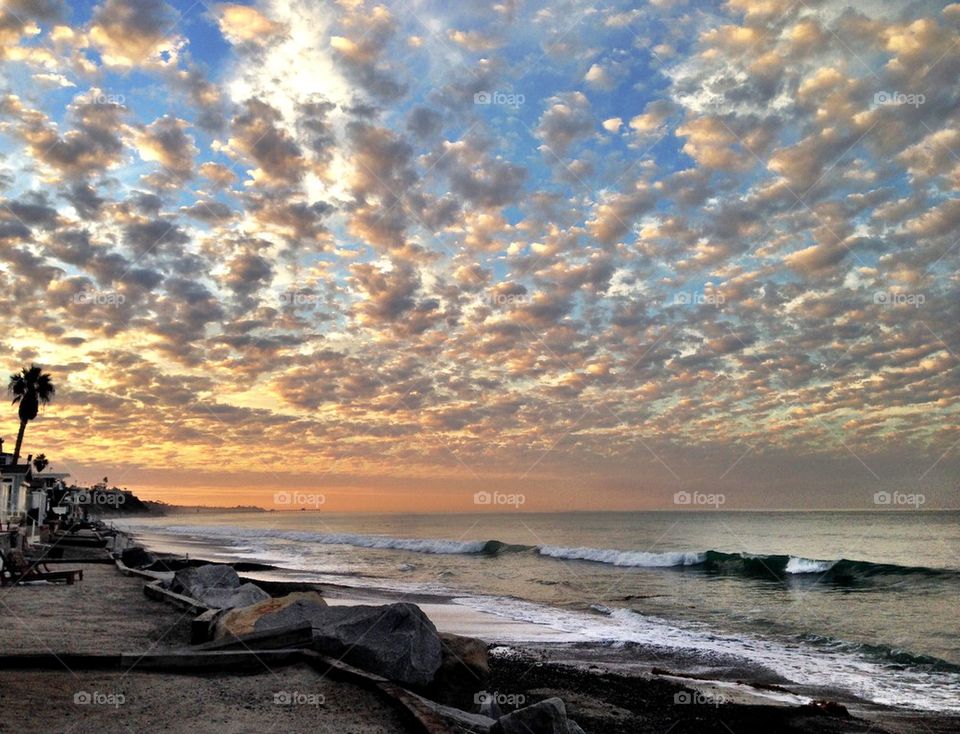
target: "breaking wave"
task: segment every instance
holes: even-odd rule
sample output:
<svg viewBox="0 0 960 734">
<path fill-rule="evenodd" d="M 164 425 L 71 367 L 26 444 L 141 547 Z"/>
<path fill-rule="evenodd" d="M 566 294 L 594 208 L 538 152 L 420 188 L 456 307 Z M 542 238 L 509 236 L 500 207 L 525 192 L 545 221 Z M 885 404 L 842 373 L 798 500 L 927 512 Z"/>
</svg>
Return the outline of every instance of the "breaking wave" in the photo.
<svg viewBox="0 0 960 734">
<path fill-rule="evenodd" d="M 621 567 L 674 569 L 720 575 L 732 575 L 783 580 L 790 578 L 816 577 L 833 583 L 851 583 L 881 576 L 921 576 L 960 579 L 960 571 L 919 566 L 906 566 L 845 559 L 832 560 L 812 559 L 790 555 L 734 553 L 713 550 L 655 552 L 582 547 L 538 546 L 506 543 L 498 540 L 459 540 L 404 538 L 348 533 L 324 533 L 267 529 L 240 528 L 224 526 L 174 525 L 161 528 L 166 533 L 218 539 L 233 544 L 254 542 L 258 539 L 281 539 L 310 544 L 343 545 L 372 549 L 393 550 L 432 554 L 480 555 L 494 557 L 515 553 L 534 553 L 547 558 L 598 563 Z"/>
</svg>

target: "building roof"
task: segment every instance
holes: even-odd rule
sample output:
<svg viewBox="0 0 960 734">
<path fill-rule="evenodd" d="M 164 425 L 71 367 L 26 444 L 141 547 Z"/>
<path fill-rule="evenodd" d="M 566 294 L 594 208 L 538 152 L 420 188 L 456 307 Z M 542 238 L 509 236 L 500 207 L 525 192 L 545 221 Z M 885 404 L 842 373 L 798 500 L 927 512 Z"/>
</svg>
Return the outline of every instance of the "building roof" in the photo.
<svg viewBox="0 0 960 734">
<path fill-rule="evenodd" d="M 63 480 L 71 475 L 67 472 L 42 472 L 44 473 L 35 472 L 32 478 L 37 481 L 50 480 Z"/>
<path fill-rule="evenodd" d="M 4 465 L 0 466 L 0 474 L 25 474 L 30 473 L 31 468 L 31 464 L 19 464 L 15 465 Z"/>
</svg>

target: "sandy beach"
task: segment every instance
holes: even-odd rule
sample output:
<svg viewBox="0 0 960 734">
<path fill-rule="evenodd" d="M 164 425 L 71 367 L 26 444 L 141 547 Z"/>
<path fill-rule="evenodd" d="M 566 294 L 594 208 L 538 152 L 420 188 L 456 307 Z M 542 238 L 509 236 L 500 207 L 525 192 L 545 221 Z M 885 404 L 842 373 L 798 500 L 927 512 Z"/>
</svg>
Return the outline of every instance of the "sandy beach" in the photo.
<svg viewBox="0 0 960 734">
<path fill-rule="evenodd" d="M 391 734 L 411 731 L 388 704 L 360 688 L 323 678 L 307 666 L 291 666 L 248 676 L 164 674 L 131 672 L 113 673 L 82 671 L 4 671 L 0 685 L 1 731 L 20 732 L 210 732 L 214 734 L 235 734 L 262 731 L 344 734 Z M 273 698 L 279 692 L 303 697 L 303 704 L 278 705 Z M 90 694 L 90 704 L 75 704 L 75 695 Z"/>
<path fill-rule="evenodd" d="M 249 675 L 213 674 L 167 674 L 137 670 L 136 655 L 188 647 L 190 614 L 144 596 L 142 579 L 122 575 L 113 564 L 70 563 L 69 567 L 84 570 L 84 580 L 70 586 L 42 582 L 0 589 L 0 605 L 8 622 L 0 627 L 0 649 L 5 660 L 14 655 L 46 657 L 40 670 L 4 669 L 0 676 L 0 731 L 60 732 L 205 731 L 226 734 L 256 731 L 371 733 L 405 732 L 409 730 L 389 703 L 360 687 L 325 677 L 306 666 L 268 667 Z M 73 655 L 102 655 L 133 653 L 133 663 L 113 672 L 78 667 Z M 286 693 L 303 703 L 276 704 L 274 695 Z"/>
<path fill-rule="evenodd" d="M 9 622 L 0 627 L 0 648 L 6 653 L 116 653 L 177 648 L 189 642 L 189 616 L 172 607 L 146 599 L 142 591 L 143 581 L 120 575 L 113 564 L 71 563 L 63 567 L 83 569 L 84 579 L 73 585 L 34 583 L 0 589 L 0 606 Z"/>
</svg>

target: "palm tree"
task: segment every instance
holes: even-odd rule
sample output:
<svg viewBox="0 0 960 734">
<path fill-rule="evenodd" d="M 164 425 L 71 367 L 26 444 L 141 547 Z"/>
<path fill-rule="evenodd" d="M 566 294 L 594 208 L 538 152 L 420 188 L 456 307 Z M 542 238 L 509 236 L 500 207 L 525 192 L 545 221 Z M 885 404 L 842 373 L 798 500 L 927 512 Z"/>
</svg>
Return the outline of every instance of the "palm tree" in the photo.
<svg viewBox="0 0 960 734">
<path fill-rule="evenodd" d="M 55 387 L 49 374 L 42 372 L 41 368 L 35 365 L 31 365 L 30 369 L 24 368 L 18 373 L 11 375 L 7 390 L 14 395 L 13 404 L 19 403 L 19 410 L 20 426 L 14 451 L 13 464 L 18 463 L 24 434 L 27 423 L 36 418 L 40 406 L 48 404 L 55 394 Z"/>
<path fill-rule="evenodd" d="M 38 473 L 42 473 L 44 469 L 48 467 L 50 463 L 43 452 L 34 458 L 33 463 L 34 468 Z"/>
</svg>

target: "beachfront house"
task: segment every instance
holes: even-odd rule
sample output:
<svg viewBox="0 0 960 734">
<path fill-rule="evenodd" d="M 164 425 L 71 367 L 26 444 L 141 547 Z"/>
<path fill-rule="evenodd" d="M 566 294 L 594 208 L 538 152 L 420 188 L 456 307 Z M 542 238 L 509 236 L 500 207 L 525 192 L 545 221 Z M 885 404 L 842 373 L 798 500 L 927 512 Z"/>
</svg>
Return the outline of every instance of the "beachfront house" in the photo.
<svg viewBox="0 0 960 734">
<path fill-rule="evenodd" d="M 13 464 L 14 454 L 0 451 L 0 523 L 8 523 L 24 519 L 30 507 L 30 500 L 31 484 L 33 476 L 31 462 L 32 456 L 28 457 L 27 462 L 23 464 Z"/>
<path fill-rule="evenodd" d="M 34 473 L 31 482 L 30 500 L 28 510 L 28 514 L 39 526 L 51 519 L 51 515 L 61 514 L 52 512 L 55 498 L 62 497 L 67 489 L 65 481 L 71 474 L 64 472 L 46 472 L 42 473 Z"/>
</svg>

